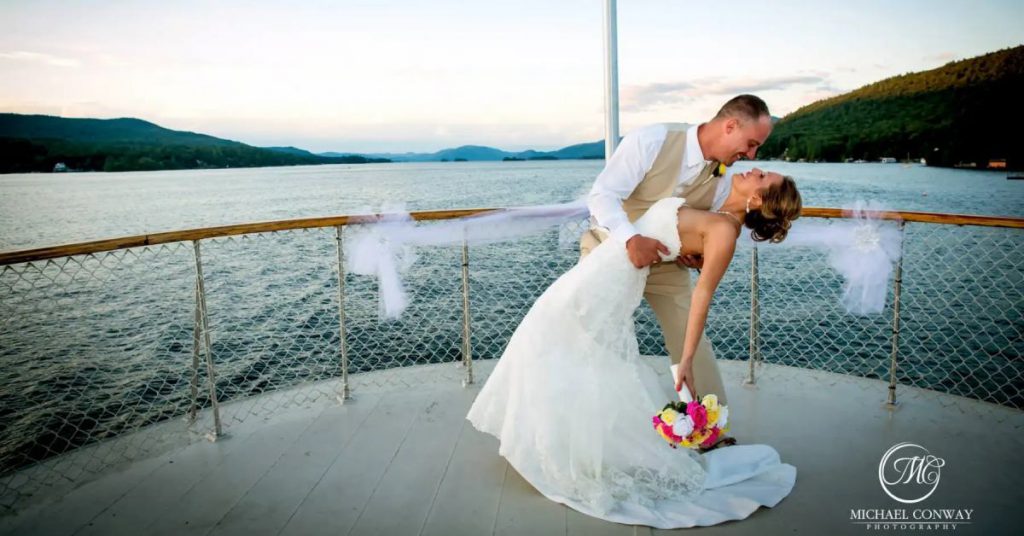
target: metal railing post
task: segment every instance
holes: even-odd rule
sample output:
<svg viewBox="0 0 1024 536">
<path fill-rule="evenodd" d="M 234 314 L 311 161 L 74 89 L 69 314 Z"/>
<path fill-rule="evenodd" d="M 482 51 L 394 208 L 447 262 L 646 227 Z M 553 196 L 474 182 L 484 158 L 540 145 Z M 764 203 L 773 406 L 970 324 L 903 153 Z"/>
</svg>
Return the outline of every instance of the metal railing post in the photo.
<svg viewBox="0 0 1024 536">
<path fill-rule="evenodd" d="M 196 264 L 198 299 L 200 309 L 201 328 L 204 336 L 206 355 L 207 377 L 209 385 L 209 391 L 213 412 L 215 428 L 213 434 L 206 436 L 212 441 L 223 435 L 223 433 L 218 401 L 216 395 L 216 377 L 214 368 L 207 307 L 206 300 L 199 241 L 193 239 L 194 252 Z"/>
<path fill-rule="evenodd" d="M 890 376 L 886 406 L 891 409 L 895 408 L 897 404 L 895 397 L 897 365 L 900 325 L 900 307 L 902 276 L 902 266 L 904 249 L 903 244 L 905 240 L 905 222 L 900 220 L 899 229 L 901 238 L 900 243 L 900 256 L 895 267 L 894 288 L 894 304 L 893 309 L 891 355 L 890 364 Z"/>
<path fill-rule="evenodd" d="M 190 424 L 194 424 L 196 418 L 198 402 L 198 381 L 199 357 L 201 341 L 201 320 L 200 289 L 197 277 L 194 287 L 195 297 L 194 318 L 193 341 L 193 354 L 190 384 L 190 408 L 188 414 L 188 420 Z"/>
<path fill-rule="evenodd" d="M 462 283 L 463 317 L 462 350 L 463 358 L 462 362 L 466 369 L 466 376 L 461 384 L 465 387 L 474 383 L 471 352 L 470 312 L 469 295 L 469 255 L 468 242 L 464 237 L 462 249 Z"/>
<path fill-rule="evenodd" d="M 351 398 L 350 386 L 348 378 L 348 371 L 349 367 L 346 336 L 345 297 L 345 273 L 343 255 L 343 226 L 339 225 L 336 228 L 337 263 L 338 271 L 338 289 L 340 352 L 342 387 L 342 392 L 338 399 L 339 402 L 343 404 L 347 400 Z"/>
<path fill-rule="evenodd" d="M 749 338 L 748 360 L 749 366 L 748 376 L 743 383 L 752 384 L 756 383 L 755 370 L 755 362 L 759 357 L 759 285 L 758 250 L 755 244 L 751 250 L 751 310 L 750 315 Z"/>
</svg>

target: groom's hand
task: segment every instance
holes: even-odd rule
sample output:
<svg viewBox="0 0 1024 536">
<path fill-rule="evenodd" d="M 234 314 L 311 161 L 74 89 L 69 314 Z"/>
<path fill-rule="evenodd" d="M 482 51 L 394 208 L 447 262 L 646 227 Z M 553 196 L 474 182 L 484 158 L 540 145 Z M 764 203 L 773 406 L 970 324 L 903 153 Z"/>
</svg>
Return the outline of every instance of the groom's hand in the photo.
<svg viewBox="0 0 1024 536">
<path fill-rule="evenodd" d="M 653 264 L 661 259 L 659 252 L 667 255 L 671 252 L 665 245 L 656 239 L 647 237 L 637 234 L 630 238 L 626 243 L 627 253 L 631 262 L 638 269 Z"/>
</svg>

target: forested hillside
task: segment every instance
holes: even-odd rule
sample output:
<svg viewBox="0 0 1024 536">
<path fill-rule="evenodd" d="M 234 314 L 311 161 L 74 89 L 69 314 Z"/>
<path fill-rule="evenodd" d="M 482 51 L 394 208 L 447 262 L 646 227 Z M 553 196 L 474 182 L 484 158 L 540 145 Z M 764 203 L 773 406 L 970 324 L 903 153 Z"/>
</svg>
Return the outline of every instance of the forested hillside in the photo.
<svg viewBox="0 0 1024 536">
<path fill-rule="evenodd" d="M 776 157 L 814 161 L 841 161 L 845 159 L 875 160 L 882 157 L 926 159 L 929 165 L 948 166 L 971 163 L 984 167 L 992 159 L 1005 159 L 1009 168 L 1024 169 L 1024 155 L 1020 141 L 1024 112 L 1021 101 L 1024 90 L 1024 45 L 969 59 L 953 62 L 933 70 L 902 75 L 877 82 L 851 92 L 805 106 L 780 120 L 758 156 L 769 158 Z"/>
</svg>

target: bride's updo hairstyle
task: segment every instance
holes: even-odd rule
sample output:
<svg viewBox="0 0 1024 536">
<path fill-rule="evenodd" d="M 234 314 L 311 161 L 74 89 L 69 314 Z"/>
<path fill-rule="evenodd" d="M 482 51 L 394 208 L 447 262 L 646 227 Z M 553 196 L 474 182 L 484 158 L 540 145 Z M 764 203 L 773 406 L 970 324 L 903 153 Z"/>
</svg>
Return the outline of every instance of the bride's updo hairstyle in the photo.
<svg viewBox="0 0 1024 536">
<path fill-rule="evenodd" d="M 802 209 L 802 203 L 800 194 L 792 177 L 783 175 L 783 179 L 779 184 L 770 186 L 762 197 L 761 207 L 746 214 L 744 224 L 751 229 L 751 238 L 756 241 L 768 241 L 772 243 L 781 242 L 787 235 L 793 220 L 798 218 Z"/>
</svg>

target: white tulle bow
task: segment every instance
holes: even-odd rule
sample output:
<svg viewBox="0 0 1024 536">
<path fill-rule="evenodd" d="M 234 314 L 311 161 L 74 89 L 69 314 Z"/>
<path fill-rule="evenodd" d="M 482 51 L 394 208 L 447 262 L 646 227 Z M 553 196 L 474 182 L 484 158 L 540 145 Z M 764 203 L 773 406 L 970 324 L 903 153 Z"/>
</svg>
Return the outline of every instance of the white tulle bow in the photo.
<svg viewBox="0 0 1024 536">
<path fill-rule="evenodd" d="M 402 204 L 382 207 L 382 215 L 368 216 L 363 220 L 370 224 L 357 227 L 344 241 L 344 248 L 347 270 L 356 274 L 376 276 L 379 282 L 381 317 L 397 319 L 408 305 L 408 299 L 401 281 L 400 273 L 404 272 L 417 260 L 412 246 L 433 246 L 463 244 L 476 245 L 515 239 L 536 234 L 570 221 L 582 221 L 590 214 L 583 199 L 567 203 L 503 209 L 472 216 L 417 225 Z M 568 237 L 562 237 L 561 245 L 568 246 Z"/>
<path fill-rule="evenodd" d="M 843 277 L 843 290 L 840 300 L 845 310 L 852 314 L 863 315 L 878 313 L 884 309 L 890 281 L 895 265 L 901 255 L 902 234 L 899 229 L 899 221 L 879 219 L 875 214 L 885 211 L 879 204 L 858 201 L 844 210 L 845 219 L 823 221 L 798 219 L 794 223 L 786 239 L 782 242 L 768 247 L 813 247 L 827 252 L 830 266 Z"/>
<path fill-rule="evenodd" d="M 382 206 L 382 214 L 364 217 L 368 225 L 359 225 L 345 237 L 344 248 L 347 270 L 352 273 L 377 277 L 379 284 L 381 317 L 399 318 L 409 302 L 400 276 L 417 260 L 414 247 L 463 244 L 475 245 L 515 239 L 539 233 L 568 222 L 584 220 L 590 215 L 584 198 L 567 203 L 496 210 L 479 215 L 418 225 L 401 204 Z M 880 312 L 884 309 L 889 280 L 900 253 L 901 234 L 896 223 L 871 217 L 871 213 L 882 209 L 858 201 L 848 212 L 850 219 L 829 221 L 796 220 L 785 241 L 767 247 L 814 247 L 828 251 L 830 265 L 844 278 L 842 304 L 849 313 L 862 315 Z M 579 238 L 560 236 L 560 242 L 563 247 Z"/>
</svg>

